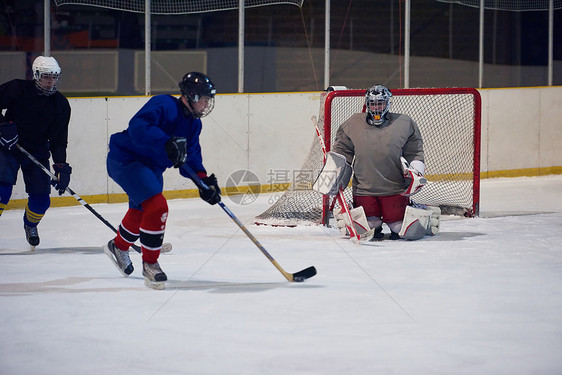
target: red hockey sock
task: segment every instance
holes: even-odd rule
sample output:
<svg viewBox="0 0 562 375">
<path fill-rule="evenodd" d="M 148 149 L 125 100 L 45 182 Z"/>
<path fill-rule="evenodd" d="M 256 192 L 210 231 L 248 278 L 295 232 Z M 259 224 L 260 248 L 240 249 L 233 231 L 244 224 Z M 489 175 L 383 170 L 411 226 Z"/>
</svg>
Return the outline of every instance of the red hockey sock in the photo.
<svg viewBox="0 0 562 375">
<path fill-rule="evenodd" d="M 153 264 L 157 262 L 160 252 L 162 246 L 168 212 L 168 207 L 167 202 L 162 194 L 157 194 L 142 203 L 143 212 L 144 212 L 140 225 L 140 240 L 142 247 L 142 258 L 144 262 Z"/>
<path fill-rule="evenodd" d="M 117 235 L 114 240 L 117 247 L 122 250 L 128 250 L 131 245 L 139 238 L 139 229 L 140 225 L 143 215 L 143 211 L 138 209 L 129 209 L 122 221 L 119 227 Z"/>
</svg>

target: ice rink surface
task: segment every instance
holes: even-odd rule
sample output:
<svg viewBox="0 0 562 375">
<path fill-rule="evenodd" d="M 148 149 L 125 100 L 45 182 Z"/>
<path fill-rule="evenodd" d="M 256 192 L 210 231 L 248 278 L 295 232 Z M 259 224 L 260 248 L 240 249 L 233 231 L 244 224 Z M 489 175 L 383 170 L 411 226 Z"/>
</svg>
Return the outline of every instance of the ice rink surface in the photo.
<svg viewBox="0 0 562 375">
<path fill-rule="evenodd" d="M 256 202 L 242 207 L 225 196 L 224 201 L 287 272 L 296 272 L 314 264 L 319 274 L 304 283 L 289 283 L 249 239 L 218 206 L 212 207 L 198 199 L 169 201 L 170 211 L 165 241 L 174 244 L 172 252 L 160 255 L 160 264 L 170 279 L 165 290 L 157 291 L 144 287 L 139 253 L 130 253 L 136 270 L 128 278 L 123 277 L 100 249 L 114 234 L 83 206 L 51 208 L 39 226 L 41 243 L 32 254 L 24 238 L 21 209 L 6 211 L 0 218 L 0 375 L 154 374 L 400 374 L 557 375 L 562 373 L 562 175 L 527 178 L 490 179 L 481 181 L 481 217 L 472 219 L 444 217 L 439 235 L 415 242 L 397 241 L 370 242 L 358 247 L 342 237 L 336 229 L 317 226 L 278 228 L 252 225 L 254 216 L 265 210 L 276 195 L 262 195 Z M 92 206 L 116 227 L 126 211 L 126 204 Z"/>
</svg>

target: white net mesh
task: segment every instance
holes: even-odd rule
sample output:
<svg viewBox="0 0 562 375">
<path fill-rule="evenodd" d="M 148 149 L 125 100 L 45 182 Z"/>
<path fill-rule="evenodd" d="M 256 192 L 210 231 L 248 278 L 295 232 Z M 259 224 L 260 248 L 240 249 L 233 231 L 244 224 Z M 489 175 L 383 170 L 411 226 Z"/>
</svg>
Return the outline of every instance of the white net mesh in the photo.
<svg viewBox="0 0 562 375">
<path fill-rule="evenodd" d="M 430 183 L 413 197 L 416 203 L 440 206 L 444 214 L 471 216 L 478 215 L 479 188 L 480 118 L 480 95 L 475 89 L 451 89 L 419 89 L 393 90 L 392 112 L 407 114 L 417 122 L 423 137 L 426 169 L 425 174 Z M 308 181 L 304 179 L 294 184 L 268 210 L 256 217 L 256 223 L 274 225 L 296 225 L 306 223 L 325 223 L 329 210 L 322 195 L 312 190 L 311 186 L 323 167 L 323 156 L 320 141 L 313 143 L 301 170 L 308 172 Z M 323 128 L 323 136 L 326 144 L 331 145 L 334 141 L 338 127 L 354 113 L 363 111 L 365 90 L 345 90 L 331 93 L 321 105 L 319 122 Z M 345 190 L 346 201 L 351 202 L 352 198 L 351 187 Z"/>
<path fill-rule="evenodd" d="M 549 4 L 551 0 L 484 0 L 484 8 L 487 9 L 510 11 L 543 11 L 549 9 Z M 479 8 L 480 6 L 480 0 L 436 0 L 440 2 L 461 4 L 462 5 Z M 562 9 L 562 0 L 552 0 L 553 4 L 553 9 Z"/>
<path fill-rule="evenodd" d="M 239 4 L 239 0 L 193 0 L 189 1 L 183 0 L 150 0 L 152 14 L 186 14 L 225 10 L 238 9 Z M 57 6 L 64 5 L 82 5 L 99 7 L 140 13 L 144 13 L 145 9 L 145 0 L 53 0 Z M 301 7 L 304 0 L 245 0 L 244 3 L 245 8 L 279 4 L 291 4 Z"/>
</svg>

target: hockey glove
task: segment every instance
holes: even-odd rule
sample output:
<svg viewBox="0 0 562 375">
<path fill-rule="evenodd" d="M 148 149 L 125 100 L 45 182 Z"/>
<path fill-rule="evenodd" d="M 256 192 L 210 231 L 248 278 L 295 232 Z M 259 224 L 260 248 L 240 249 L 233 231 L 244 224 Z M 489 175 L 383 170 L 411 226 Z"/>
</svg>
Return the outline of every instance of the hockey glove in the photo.
<svg viewBox="0 0 562 375">
<path fill-rule="evenodd" d="M 16 144 L 19 138 L 17 130 L 17 124 L 11 121 L 10 122 L 0 123 L 0 144 L 4 147 L 9 150 Z"/>
<path fill-rule="evenodd" d="M 406 196 L 410 196 L 415 194 L 419 192 L 426 183 L 427 185 L 427 179 L 423 175 L 423 173 L 419 171 L 408 163 L 405 158 L 401 157 L 401 162 L 404 179 L 404 185 L 405 191 L 400 195 Z"/>
<path fill-rule="evenodd" d="M 340 188 L 347 188 L 353 171 L 351 165 L 347 163 L 345 156 L 332 151 L 331 151 L 326 154 L 326 161 L 312 188 L 314 190 L 326 195 L 332 196 L 337 195 Z"/>
<path fill-rule="evenodd" d="M 173 137 L 167 141 L 165 145 L 165 149 L 168 157 L 172 163 L 174 168 L 178 168 L 182 166 L 185 162 L 187 157 L 187 152 L 186 145 L 187 141 L 186 138 L 180 137 Z"/>
<path fill-rule="evenodd" d="M 205 201 L 212 205 L 216 204 L 221 201 L 221 191 L 216 178 L 214 174 L 210 174 L 212 175 L 201 179 L 209 188 L 207 189 L 199 189 L 200 197 Z"/>
<path fill-rule="evenodd" d="M 54 173 L 58 180 L 51 180 L 51 184 L 53 185 L 60 195 L 62 195 L 68 187 L 70 179 L 70 175 L 73 169 L 66 163 L 57 163 L 53 165 Z"/>
</svg>

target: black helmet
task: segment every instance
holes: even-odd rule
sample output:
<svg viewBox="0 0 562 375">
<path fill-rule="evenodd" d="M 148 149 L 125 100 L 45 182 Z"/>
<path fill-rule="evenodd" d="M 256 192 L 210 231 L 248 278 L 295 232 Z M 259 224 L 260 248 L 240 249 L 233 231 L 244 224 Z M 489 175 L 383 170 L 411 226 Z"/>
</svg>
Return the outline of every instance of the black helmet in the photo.
<svg viewBox="0 0 562 375">
<path fill-rule="evenodd" d="M 205 74 L 198 72 L 190 72 L 185 74 L 178 86 L 183 96 L 185 96 L 189 103 L 189 108 L 188 109 L 192 114 L 194 116 L 198 118 L 204 117 L 210 113 L 214 107 L 214 97 L 216 93 L 216 89 L 214 83 Z M 203 96 L 209 98 L 206 107 L 198 112 L 193 109 L 193 103 L 197 103 Z"/>
<path fill-rule="evenodd" d="M 207 96 L 212 98 L 216 93 L 216 89 L 214 83 L 205 74 L 197 72 L 189 72 L 184 75 L 181 82 L 178 83 L 181 93 L 188 99 L 193 102 L 197 102 L 203 96 Z"/>
</svg>

